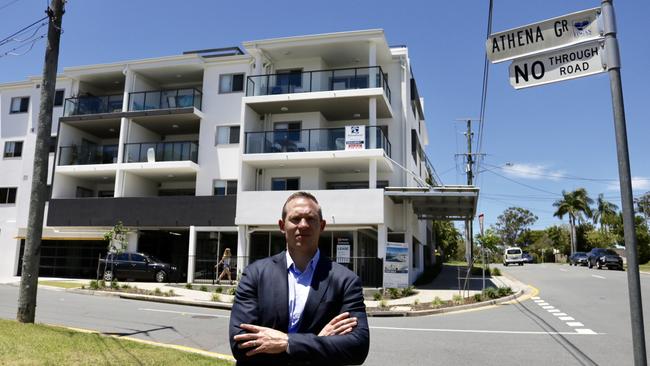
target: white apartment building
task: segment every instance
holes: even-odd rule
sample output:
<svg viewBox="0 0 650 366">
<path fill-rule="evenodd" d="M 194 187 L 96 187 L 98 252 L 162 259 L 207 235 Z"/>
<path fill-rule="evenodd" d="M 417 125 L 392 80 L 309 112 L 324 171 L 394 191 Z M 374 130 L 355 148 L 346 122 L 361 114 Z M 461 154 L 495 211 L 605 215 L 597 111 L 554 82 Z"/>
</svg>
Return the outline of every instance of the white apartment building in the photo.
<svg viewBox="0 0 650 366">
<path fill-rule="evenodd" d="M 149 253 L 180 268 L 183 282 L 209 281 L 214 278 L 214 265 L 227 247 L 237 258 L 237 273 L 252 261 L 282 251 L 285 245 L 277 224 L 285 198 L 295 190 L 310 191 L 320 200 L 327 226 L 319 241 L 320 253 L 337 258 L 359 274 L 366 286 L 382 286 L 382 263 L 388 242 L 405 243 L 409 250 L 409 278 L 411 283 L 432 259 L 436 241 L 431 236 L 430 219 L 464 219 L 474 217 L 479 190 L 472 187 L 439 187 L 423 150 L 429 141 L 422 100 L 419 96 L 406 46 L 389 47 L 382 30 L 366 30 L 245 42 L 242 47 L 187 52 L 183 55 L 98 65 L 64 68 L 57 81 L 57 96 L 52 134 L 57 146 L 51 149 L 51 197 L 46 212 L 41 265 L 41 276 L 70 276 L 95 278 L 98 256 L 107 252 L 103 234 L 119 221 L 129 228 L 128 250 Z M 0 85 L 0 139 L 4 153 L 0 166 L 0 276 L 18 276 L 27 216 L 39 93 L 37 77 L 23 82 Z M 345 127 L 361 134 L 353 142 Z"/>
</svg>

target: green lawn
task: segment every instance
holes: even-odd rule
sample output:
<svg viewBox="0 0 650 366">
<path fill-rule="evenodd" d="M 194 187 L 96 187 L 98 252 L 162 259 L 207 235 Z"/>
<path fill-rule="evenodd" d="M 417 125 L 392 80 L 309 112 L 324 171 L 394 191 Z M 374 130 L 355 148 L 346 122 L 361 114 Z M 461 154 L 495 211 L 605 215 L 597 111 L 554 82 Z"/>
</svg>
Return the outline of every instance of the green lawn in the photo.
<svg viewBox="0 0 650 366">
<path fill-rule="evenodd" d="M 34 324 L 23 324 L 13 321 L 0 319 L 0 365 L 104 365 L 108 364 L 117 365 L 234 365 L 231 362 L 189 352 L 163 347 L 156 346 L 114 337 L 103 336 L 95 333 L 78 332 L 64 328 Z"/>
<path fill-rule="evenodd" d="M 639 265 L 639 270 L 642 271 L 646 272 L 650 272 L 650 262 L 648 263 L 647 263 Z"/>
<path fill-rule="evenodd" d="M 39 285 L 43 285 L 56 287 L 65 288 L 80 288 L 83 284 L 78 282 L 64 281 L 39 281 Z"/>
</svg>

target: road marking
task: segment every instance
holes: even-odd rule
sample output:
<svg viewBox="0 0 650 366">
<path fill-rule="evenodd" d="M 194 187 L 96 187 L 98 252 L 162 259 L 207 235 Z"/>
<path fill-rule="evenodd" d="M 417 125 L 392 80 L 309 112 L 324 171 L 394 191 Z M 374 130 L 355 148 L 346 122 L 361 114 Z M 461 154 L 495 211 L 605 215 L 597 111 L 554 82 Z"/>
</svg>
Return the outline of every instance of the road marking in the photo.
<svg viewBox="0 0 650 366">
<path fill-rule="evenodd" d="M 532 297 L 531 298 L 531 299 L 536 300 L 540 300 L 540 297 L 536 296 Z"/>
<path fill-rule="evenodd" d="M 184 312 L 180 311 L 176 311 L 157 309 L 144 308 L 140 308 L 137 310 L 144 311 L 158 312 L 167 313 L 173 313 L 183 315 L 197 316 L 201 316 L 219 318 L 229 318 L 229 316 L 225 315 L 221 315 L 202 313 Z"/>
<path fill-rule="evenodd" d="M 572 317 L 568 316 L 563 316 L 565 317 L 559 317 L 560 320 L 565 321 L 571 321 L 576 320 Z"/>
<path fill-rule="evenodd" d="M 590 334 L 594 335 L 599 334 L 590 329 L 576 329 L 574 330 L 578 333 L 576 334 Z M 603 334 L 605 333 L 600 333 Z"/>
<path fill-rule="evenodd" d="M 555 308 L 556 307 L 552 306 L 548 305 L 550 306 L 542 306 L 542 308 L 546 310 L 555 309 Z"/>
<path fill-rule="evenodd" d="M 473 333 L 496 334 L 510 334 L 533 335 L 597 335 L 598 333 L 591 331 L 591 333 L 585 332 L 557 332 L 535 331 L 518 331 L 496 330 L 483 330 L 461 329 L 447 329 L 425 328 L 413 328 L 391 327 L 371 326 L 370 329 L 383 330 L 413 331 L 430 332 L 466 333 Z"/>
<path fill-rule="evenodd" d="M 583 327 L 584 325 L 580 322 L 567 322 L 566 324 L 571 327 Z"/>
<path fill-rule="evenodd" d="M 560 269 L 560 271 L 564 272 L 568 272 L 568 270 L 566 269 Z"/>
<path fill-rule="evenodd" d="M 552 314 L 559 317 L 560 316 L 567 316 L 567 315 L 566 313 L 558 312 L 560 313 L 556 313 Z"/>
<path fill-rule="evenodd" d="M 606 277 L 598 275 L 593 275 L 592 273 L 592 277 L 593 277 L 601 279 L 606 279 Z"/>
<path fill-rule="evenodd" d="M 534 300 L 535 303 L 542 303 L 546 301 L 539 299 Z"/>
<path fill-rule="evenodd" d="M 544 303 L 539 303 L 537 304 L 543 307 L 544 306 L 549 306 L 549 303 L 543 302 Z"/>
<path fill-rule="evenodd" d="M 558 313 L 561 311 L 558 309 L 551 309 L 547 311 L 550 313 Z"/>
</svg>

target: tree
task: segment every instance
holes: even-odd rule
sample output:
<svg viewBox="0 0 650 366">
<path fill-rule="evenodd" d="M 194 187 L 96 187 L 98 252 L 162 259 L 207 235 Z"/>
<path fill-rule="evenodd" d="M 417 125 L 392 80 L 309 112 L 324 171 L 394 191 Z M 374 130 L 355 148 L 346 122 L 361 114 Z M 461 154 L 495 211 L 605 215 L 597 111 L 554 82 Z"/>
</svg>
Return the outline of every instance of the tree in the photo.
<svg viewBox="0 0 650 366">
<path fill-rule="evenodd" d="M 594 202 L 588 195 L 586 189 L 582 188 L 578 188 L 577 190 L 570 192 L 562 191 L 563 198 L 552 204 L 557 210 L 553 215 L 561 219 L 567 214 L 569 217 L 569 223 L 571 230 L 571 255 L 577 250 L 576 221 L 580 223 L 584 221 L 584 216 L 591 217 L 591 212 L 590 205 Z"/>
<path fill-rule="evenodd" d="M 520 207 L 510 207 L 503 212 L 497 219 L 496 226 L 495 224 L 496 231 L 505 245 L 514 246 L 518 238 L 527 231 L 529 227 L 537 221 L 538 217 L 528 210 Z"/>
<path fill-rule="evenodd" d="M 563 226 L 554 225 L 545 229 L 545 231 L 552 243 L 553 248 L 564 254 L 570 254 L 570 230 Z"/>
<path fill-rule="evenodd" d="M 38 280 L 40 267 L 40 255 L 45 205 L 47 193 L 47 183 L 49 150 L 59 51 L 62 19 L 64 11 L 64 0 L 53 0 L 46 12 L 49 18 L 47 40 L 41 87 L 37 132 L 32 171 L 32 178 L 26 237 L 17 307 L 17 320 L 22 323 L 34 323 L 37 299 Z"/>
<path fill-rule="evenodd" d="M 517 240 L 517 244 L 522 247 L 526 247 L 529 246 L 537 241 L 542 237 L 544 236 L 545 232 L 544 230 L 528 230 L 522 234 Z"/>
<path fill-rule="evenodd" d="M 475 238 L 477 243 L 486 251 L 486 255 L 488 259 L 488 263 L 494 260 L 494 258 L 490 258 L 490 254 L 495 254 L 498 250 L 498 246 L 501 241 L 500 237 L 499 237 L 494 229 L 488 228 L 482 235 L 478 234 Z M 480 258 L 480 252 L 479 255 Z"/>
<path fill-rule="evenodd" d="M 601 231 L 605 232 L 609 230 L 609 227 L 613 222 L 617 213 L 618 206 L 604 199 L 604 194 L 600 193 L 596 201 L 596 207 L 593 213 L 592 219 L 594 224 L 600 224 Z"/>
<path fill-rule="evenodd" d="M 458 253 L 459 243 L 462 243 L 462 235 L 455 227 L 453 223 L 449 221 L 432 221 L 432 230 L 438 247 L 442 253 L 443 262 L 445 261 L 456 257 Z M 464 247 L 464 245 L 460 245 L 460 247 Z"/>
<path fill-rule="evenodd" d="M 645 193 L 640 197 L 636 198 L 635 201 L 637 212 L 638 212 L 644 215 L 646 223 L 647 225 L 649 218 L 650 220 L 650 191 Z"/>
<path fill-rule="evenodd" d="M 637 247 L 638 263 L 642 264 L 650 261 L 650 233 L 647 225 L 643 217 L 635 216 L 635 231 L 637 238 Z M 616 220 L 612 227 L 612 232 L 616 234 L 619 245 L 625 246 L 624 233 L 624 227 L 622 213 L 616 216 Z"/>
</svg>

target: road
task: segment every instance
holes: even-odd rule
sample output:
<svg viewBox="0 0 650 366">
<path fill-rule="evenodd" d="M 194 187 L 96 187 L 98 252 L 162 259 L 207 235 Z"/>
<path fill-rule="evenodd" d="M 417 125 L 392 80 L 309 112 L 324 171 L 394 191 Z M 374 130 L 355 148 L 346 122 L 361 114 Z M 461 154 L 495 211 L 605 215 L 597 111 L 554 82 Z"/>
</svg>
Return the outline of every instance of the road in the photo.
<svg viewBox="0 0 650 366">
<path fill-rule="evenodd" d="M 371 318 L 371 350 L 365 365 L 553 365 L 633 365 L 629 312 L 625 272 L 590 269 L 583 267 L 538 264 L 503 268 L 502 271 L 540 290 L 537 297 L 517 303 L 489 307 L 485 309 L 423 317 L 401 318 Z M 75 294 L 66 292 L 40 289 L 36 321 L 100 331 L 106 333 L 140 338 L 152 341 L 177 344 L 219 353 L 230 354 L 227 338 L 228 311 Z M 16 312 L 17 287 L 2 285 L 0 289 L 0 317 L 14 319 Z M 650 291 L 650 276 L 642 275 L 642 292 Z M 650 306 L 646 300 L 644 311 Z"/>
</svg>

